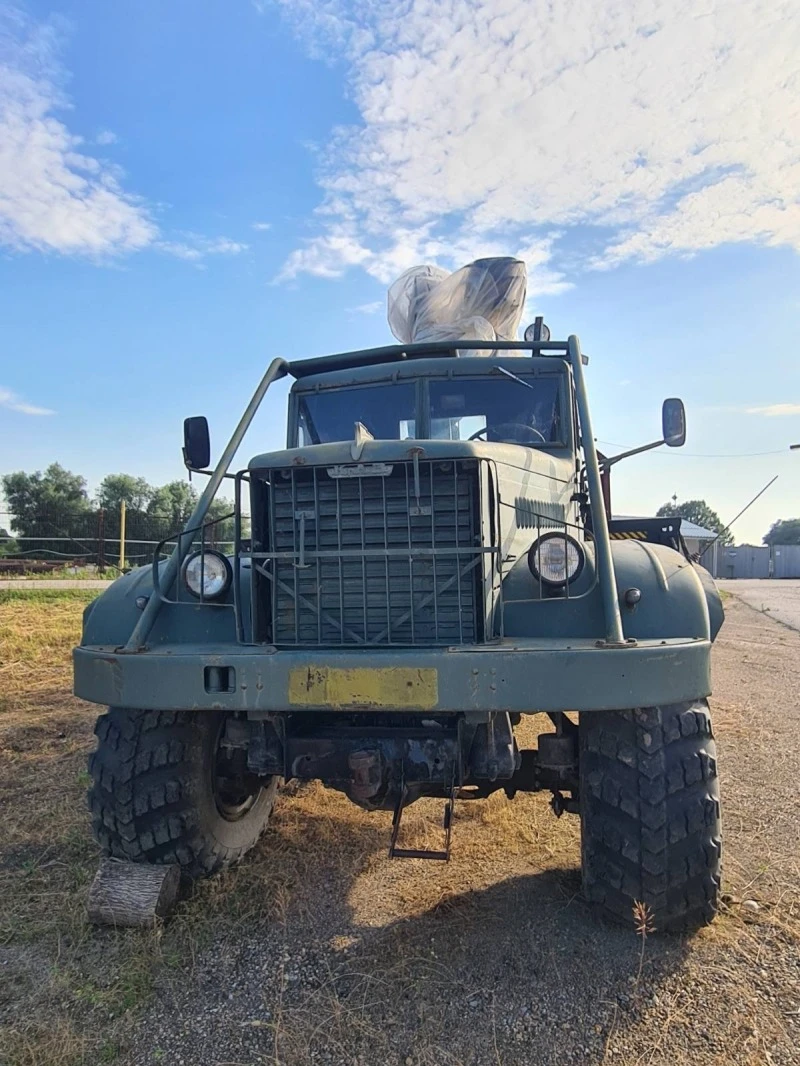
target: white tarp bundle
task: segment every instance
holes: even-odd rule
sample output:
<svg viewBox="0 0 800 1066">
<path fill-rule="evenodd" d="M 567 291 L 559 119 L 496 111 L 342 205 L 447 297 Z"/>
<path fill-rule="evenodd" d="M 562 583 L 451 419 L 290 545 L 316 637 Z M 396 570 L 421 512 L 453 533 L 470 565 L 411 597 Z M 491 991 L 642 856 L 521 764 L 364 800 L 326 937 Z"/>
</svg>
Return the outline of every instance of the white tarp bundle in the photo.
<svg viewBox="0 0 800 1066">
<path fill-rule="evenodd" d="M 479 340 L 516 340 L 526 296 L 526 270 L 524 262 L 508 257 L 479 259 L 450 274 L 438 267 L 420 266 L 407 270 L 390 287 L 388 293 L 388 321 L 393 334 L 402 343 L 460 339 Z M 492 354 L 489 349 L 469 354 Z"/>
</svg>

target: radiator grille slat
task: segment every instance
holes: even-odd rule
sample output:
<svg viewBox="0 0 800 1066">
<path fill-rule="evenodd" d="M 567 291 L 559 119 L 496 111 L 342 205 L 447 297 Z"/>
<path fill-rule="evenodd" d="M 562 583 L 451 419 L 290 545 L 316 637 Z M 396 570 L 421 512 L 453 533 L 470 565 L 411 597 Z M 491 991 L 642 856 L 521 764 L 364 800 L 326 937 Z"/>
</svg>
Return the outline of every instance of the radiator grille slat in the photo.
<svg viewBox="0 0 800 1066">
<path fill-rule="evenodd" d="M 390 475 L 334 477 L 322 466 L 274 471 L 270 476 L 269 549 L 257 559 L 263 595 L 269 596 L 272 642 L 279 645 L 398 645 L 474 643 L 482 638 L 482 548 L 477 462 L 420 460 L 393 464 Z"/>
</svg>

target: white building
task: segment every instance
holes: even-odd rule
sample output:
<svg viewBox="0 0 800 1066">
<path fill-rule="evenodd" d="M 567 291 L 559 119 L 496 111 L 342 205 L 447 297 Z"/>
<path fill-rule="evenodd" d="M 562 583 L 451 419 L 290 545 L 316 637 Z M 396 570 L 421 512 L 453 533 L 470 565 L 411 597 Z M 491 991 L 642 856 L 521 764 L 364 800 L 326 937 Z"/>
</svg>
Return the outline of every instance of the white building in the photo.
<svg viewBox="0 0 800 1066">
<path fill-rule="evenodd" d="M 716 555 L 716 545 L 709 548 L 709 544 L 717 537 L 716 533 L 697 525 L 686 519 L 682 519 L 681 532 L 691 556 L 702 555 L 702 564 L 713 573 L 714 569 L 712 563 Z"/>
</svg>

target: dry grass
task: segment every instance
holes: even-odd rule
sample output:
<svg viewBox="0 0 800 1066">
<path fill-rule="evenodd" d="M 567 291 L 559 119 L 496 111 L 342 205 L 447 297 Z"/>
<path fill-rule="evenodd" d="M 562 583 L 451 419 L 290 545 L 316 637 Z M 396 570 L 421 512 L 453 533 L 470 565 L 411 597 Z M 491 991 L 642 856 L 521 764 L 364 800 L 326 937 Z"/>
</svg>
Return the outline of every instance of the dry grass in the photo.
<svg viewBox="0 0 800 1066">
<path fill-rule="evenodd" d="M 793 1062 L 800 991 L 800 850 L 765 801 L 764 783 L 777 759 L 765 730 L 746 725 L 734 695 L 760 667 L 747 648 L 771 640 L 771 630 L 744 634 L 724 678 L 716 716 L 725 772 L 729 908 L 723 918 L 689 944 L 651 935 L 644 913 L 639 936 L 593 926 L 578 899 L 579 828 L 574 818 L 553 819 L 542 796 L 457 804 L 451 863 L 386 862 L 390 814 L 369 815 L 317 785 L 286 789 L 263 842 L 243 866 L 197 886 L 164 929 L 147 932 L 90 930 L 84 919 L 85 894 L 97 863 L 83 797 L 96 708 L 70 697 L 70 650 L 79 633 L 81 609 L 92 593 L 0 595 L 0 1062 L 4 1066 L 93 1066 L 100 1063 L 172 1063 L 179 1052 L 187 1066 L 227 1062 L 250 1066 L 352 1065 L 505 1066 L 573 1061 L 643 1066 L 698 1064 L 780 1066 Z M 408 846 L 440 847 L 442 802 L 424 800 L 407 811 L 402 833 Z M 797 749 L 787 734 L 780 752 L 798 768 Z M 530 718 L 523 741 L 530 743 L 543 724 Z M 759 913 L 743 912 L 741 899 L 757 897 Z M 311 978 L 293 984 L 296 968 L 307 967 Z"/>
<path fill-rule="evenodd" d="M 4 1052 L 8 1057 L 8 1061 L 19 1066 L 78 1066 L 86 1061 L 87 1042 L 67 1019 L 60 1018 L 54 1023 L 49 1019 L 41 1023 L 33 1022 L 17 1028 L 9 1027 L 2 1032 L 4 1043 Z M 99 1049 L 98 1062 L 109 1061 L 102 1049 Z"/>
<path fill-rule="evenodd" d="M 0 1061 L 19 1066 L 72 1066 L 113 1061 L 116 1056 L 116 1022 L 149 996 L 159 949 L 150 935 L 124 935 L 105 945 L 94 938 L 85 921 L 85 896 L 97 862 L 84 796 L 87 784 L 86 757 L 92 745 L 95 708 L 71 696 L 71 649 L 79 638 L 81 612 L 97 593 L 80 591 L 67 593 L 37 592 L 7 594 L 0 599 L 0 792 L 3 816 L 0 820 L 0 954 L 3 964 L 0 992 Z M 103 1026 L 92 1024 L 102 1016 Z"/>
</svg>

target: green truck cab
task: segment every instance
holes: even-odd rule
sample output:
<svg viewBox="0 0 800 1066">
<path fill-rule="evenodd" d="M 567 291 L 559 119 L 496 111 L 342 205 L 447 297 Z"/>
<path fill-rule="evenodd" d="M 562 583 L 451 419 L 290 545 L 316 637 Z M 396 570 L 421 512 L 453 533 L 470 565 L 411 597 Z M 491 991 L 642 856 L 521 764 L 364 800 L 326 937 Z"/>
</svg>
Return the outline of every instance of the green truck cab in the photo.
<svg viewBox="0 0 800 1066">
<path fill-rule="evenodd" d="M 607 462 L 595 450 L 579 340 L 551 341 L 540 330 L 528 342 L 439 342 L 401 345 L 289 363 L 276 359 L 263 378 L 169 558 L 123 576 L 86 609 L 82 640 L 74 655 L 76 695 L 110 708 L 98 721 L 90 797 L 96 835 L 106 853 L 135 861 L 179 863 L 189 878 L 209 874 L 240 858 L 260 837 L 283 779 L 318 779 L 368 810 L 393 810 L 390 857 L 448 858 L 454 802 L 506 792 L 549 790 L 554 811 L 580 815 L 584 895 L 602 914 L 633 925 L 633 903 L 643 903 L 658 930 L 693 928 L 715 916 L 720 878 L 720 826 L 716 758 L 708 711 L 710 649 L 724 616 L 711 576 L 682 553 L 677 524 L 643 523 L 644 533 L 621 532 L 607 514 Z M 232 459 L 270 384 L 291 374 L 286 449 L 258 455 L 232 475 Z M 398 844 L 403 809 L 422 795 L 444 800 L 443 847 L 430 853 Z M 206 511 L 225 476 L 233 479 L 235 542 L 229 555 L 215 550 Z M 210 449 L 205 418 L 186 421 L 184 456 L 190 470 L 208 467 Z M 665 400 L 661 444 L 682 445 L 685 431 L 682 403 Z M 550 719 L 535 748 L 519 748 L 514 729 L 527 713 Z"/>
</svg>

